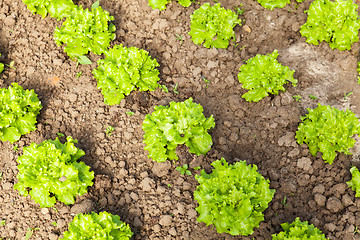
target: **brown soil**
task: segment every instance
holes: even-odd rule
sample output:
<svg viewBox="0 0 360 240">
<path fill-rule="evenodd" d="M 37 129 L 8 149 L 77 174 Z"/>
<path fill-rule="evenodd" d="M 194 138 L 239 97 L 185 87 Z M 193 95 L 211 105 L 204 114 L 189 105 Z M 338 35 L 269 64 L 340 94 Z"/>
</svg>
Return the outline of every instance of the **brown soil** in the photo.
<svg viewBox="0 0 360 240">
<path fill-rule="evenodd" d="M 193 239 L 197 240 L 244 239 L 270 239 L 272 234 L 281 231 L 280 223 L 293 221 L 297 217 L 310 222 L 323 231 L 329 239 L 360 239 L 360 234 L 356 232 L 360 217 L 360 201 L 345 183 L 350 179 L 350 166 L 356 163 L 358 146 L 354 148 L 355 156 L 339 155 L 332 165 L 324 164 L 321 158 L 311 156 L 306 146 L 300 146 L 295 142 L 294 135 L 301 117 L 308 107 L 314 107 L 318 102 L 352 110 L 359 114 L 360 92 L 357 83 L 356 64 L 360 43 L 354 44 L 351 51 L 331 50 L 327 44 L 310 45 L 300 36 L 299 27 L 307 21 L 305 12 L 311 1 L 307 0 L 296 9 L 294 1 L 283 9 L 266 10 L 253 0 L 242 1 L 245 10 L 243 26 L 236 26 L 236 41 L 226 50 L 207 49 L 194 44 L 187 33 L 190 29 L 190 16 L 199 4 L 184 8 L 174 1 L 162 12 L 149 8 L 147 1 L 113 0 L 101 1 L 101 5 L 115 17 L 117 39 L 112 44 L 122 44 L 145 49 L 160 62 L 161 83 L 166 85 L 171 92 L 134 92 L 118 105 L 112 107 L 105 105 L 91 72 L 96 66 L 98 56 L 90 55 L 94 63 L 90 65 L 77 67 L 53 41 L 53 29 L 61 24 L 54 19 L 31 14 L 20 0 L 0 0 L 0 45 L 1 61 L 8 64 L 14 60 L 16 69 L 8 69 L 1 75 L 0 87 L 7 87 L 15 81 L 26 88 L 34 89 L 44 106 L 38 118 L 37 130 L 21 138 L 18 152 L 7 142 L 0 142 L 0 170 L 3 174 L 0 186 L 0 220 L 5 220 L 5 225 L 0 227 L 0 237 L 7 239 L 23 239 L 28 228 L 38 228 L 30 239 L 57 239 L 67 228 L 75 213 L 91 211 L 108 211 L 119 216 L 130 225 L 135 235 L 134 239 Z M 192 197 L 198 183 L 193 176 L 181 175 L 174 166 L 189 163 L 191 168 L 198 166 L 211 170 L 210 163 L 223 156 L 230 162 L 245 160 L 249 163 L 258 165 L 260 173 L 270 179 L 272 188 L 277 189 L 274 198 L 265 212 L 265 219 L 252 236 L 246 237 L 219 234 L 210 226 L 197 222 L 196 202 Z M 54 139 L 58 131 L 79 140 L 78 146 L 87 153 L 82 159 L 96 174 L 94 186 L 71 207 L 58 202 L 54 208 L 42 209 L 28 197 L 21 196 L 12 187 L 17 181 L 17 159 L 23 148 L 33 142 L 39 143 L 47 139 Z M 156 163 L 148 158 L 144 148 L 141 124 L 146 114 L 152 111 L 155 105 L 164 105 L 172 101 L 181 101 L 191 97 L 203 106 L 207 117 L 213 114 L 217 124 L 212 133 L 214 144 L 212 150 L 205 156 L 197 157 L 179 149 L 181 159 L 176 163 Z M 264 99 L 258 103 L 248 103 L 240 96 L 245 93 L 237 79 L 238 70 L 245 60 L 258 54 L 267 54 L 278 48 L 280 54 L 279 61 L 294 70 L 299 83 L 297 87 L 287 86 L 287 92 Z M 224 7 L 233 9 L 241 2 L 233 0 L 219 0 Z M 110 137 L 105 134 L 105 126 L 114 126 L 115 130 Z M 293 100 L 293 95 L 302 95 L 301 103 Z M 85 0 L 77 3 L 89 7 L 91 3 Z M 352 91 L 352 95 L 344 101 L 344 94 Z M 315 95 L 319 100 L 310 100 L 309 94 Z M 172 91 L 177 82 L 179 94 Z M 132 111 L 136 115 L 128 116 L 126 111 Z M 177 35 L 183 36 L 183 42 L 177 39 Z M 205 83 L 204 78 L 211 82 Z"/>
</svg>

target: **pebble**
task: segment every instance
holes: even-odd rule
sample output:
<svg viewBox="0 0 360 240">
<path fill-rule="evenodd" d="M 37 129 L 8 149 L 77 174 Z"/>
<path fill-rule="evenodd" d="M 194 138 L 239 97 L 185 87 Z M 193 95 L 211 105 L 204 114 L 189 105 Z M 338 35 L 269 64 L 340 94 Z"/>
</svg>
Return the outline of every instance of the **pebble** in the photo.
<svg viewBox="0 0 360 240">
<path fill-rule="evenodd" d="M 172 236 L 176 236 L 177 234 L 177 232 L 175 228 L 173 227 L 172 226 L 169 230 L 169 232 Z"/>
<path fill-rule="evenodd" d="M 288 133 L 280 138 L 279 137 L 278 144 L 280 146 L 291 146 L 293 141 L 295 140 L 295 134 L 292 132 L 288 132 Z"/>
<path fill-rule="evenodd" d="M 59 219 L 57 222 L 57 226 L 60 230 L 61 229 L 66 226 L 66 221 L 63 219 Z"/>
<path fill-rule="evenodd" d="M 297 167 L 306 170 L 304 171 L 308 171 L 310 168 L 312 163 L 310 159 L 311 158 L 302 157 L 304 158 L 300 158 L 297 162 Z"/>
<path fill-rule="evenodd" d="M 152 191 L 150 190 L 154 189 L 155 182 L 151 179 L 147 177 L 148 178 L 144 178 L 141 182 L 139 186 L 141 187 L 143 191 Z"/>
<path fill-rule="evenodd" d="M 90 199 L 86 199 L 82 201 L 82 202 L 74 204 L 71 208 L 70 211 L 72 213 L 78 214 L 81 213 L 86 213 L 90 212 L 94 210 L 94 204 Z"/>
<path fill-rule="evenodd" d="M 195 209 L 189 209 L 187 213 L 190 219 L 193 218 L 195 218 L 197 215 L 197 213 Z"/>
<path fill-rule="evenodd" d="M 160 219 L 159 224 L 163 226 L 170 226 L 172 223 L 172 219 L 173 219 L 171 215 L 164 215 L 160 217 Z"/>
<path fill-rule="evenodd" d="M 57 240 L 58 239 L 58 235 L 54 233 L 50 233 L 49 235 L 49 239 L 52 240 Z"/>
<path fill-rule="evenodd" d="M 333 223 L 327 223 L 326 225 L 325 223 L 325 228 L 331 232 L 335 231 L 336 227 L 337 226 Z"/>
<path fill-rule="evenodd" d="M 294 157 L 298 155 L 299 155 L 300 151 L 299 148 L 294 148 L 293 150 L 289 152 L 288 157 Z"/>
<path fill-rule="evenodd" d="M 160 232 L 161 228 L 162 227 L 158 224 L 156 224 L 153 228 L 153 230 L 155 233 Z"/>
<path fill-rule="evenodd" d="M 348 194 L 346 194 L 342 196 L 342 203 L 343 203 L 345 207 L 349 206 L 353 204 L 353 202 L 351 198 Z"/>
<path fill-rule="evenodd" d="M 325 192 L 325 186 L 321 184 L 318 185 L 314 187 L 312 192 L 313 194 L 317 193 L 322 194 Z"/>
<path fill-rule="evenodd" d="M 334 213 L 338 212 L 343 209 L 343 207 L 342 203 L 338 198 L 334 197 L 330 197 L 327 201 L 326 206 L 327 209 Z"/>
<path fill-rule="evenodd" d="M 315 193 L 314 199 L 315 201 L 320 207 L 325 206 L 326 201 L 326 197 L 322 195 L 317 193 L 316 195 Z"/>
<path fill-rule="evenodd" d="M 170 162 L 160 162 L 162 163 L 155 162 L 153 166 L 152 171 L 156 176 L 161 177 L 166 176 L 168 173 L 171 166 Z"/>
</svg>

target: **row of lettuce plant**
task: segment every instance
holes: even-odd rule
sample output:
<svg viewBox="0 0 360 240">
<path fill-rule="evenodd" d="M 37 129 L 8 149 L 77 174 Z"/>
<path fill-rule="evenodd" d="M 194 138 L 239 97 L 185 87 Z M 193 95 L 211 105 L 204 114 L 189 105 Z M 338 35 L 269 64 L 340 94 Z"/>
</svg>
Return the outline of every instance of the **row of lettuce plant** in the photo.
<svg viewBox="0 0 360 240">
<path fill-rule="evenodd" d="M 81 63 L 86 61 L 84 55 L 91 51 L 97 54 L 105 53 L 106 58 L 98 62 L 99 67 L 93 72 L 98 81 L 98 87 L 102 89 L 106 103 L 110 105 L 117 104 L 136 87 L 142 90 L 153 90 L 157 87 L 158 71 L 154 68 L 158 65 L 156 60 L 151 59 L 146 51 L 133 48 L 126 48 L 120 45 L 108 51 L 107 49 L 114 36 L 115 27 L 107 22 L 114 19 L 97 5 L 93 4 L 91 12 L 78 7 L 67 1 L 47 1 L 48 5 L 33 7 L 32 11 L 40 13 L 43 17 L 48 14 L 59 19 L 66 17 L 63 27 L 55 30 L 55 39 L 58 45 L 66 44 L 65 51 L 72 60 L 76 60 Z M 274 190 L 269 190 L 268 181 L 255 174 L 257 166 L 250 167 L 243 162 L 230 166 L 223 160 L 214 162 L 213 176 L 217 177 L 222 165 L 227 169 L 235 169 L 234 185 L 240 186 L 235 192 L 242 192 L 241 199 L 233 200 L 231 195 L 212 198 L 218 202 L 201 202 L 208 199 L 202 191 L 202 184 L 213 177 L 203 172 L 197 178 L 200 184 L 194 195 L 199 204 L 198 211 L 201 216 L 197 219 L 208 224 L 214 224 L 219 232 L 227 232 L 234 235 L 248 235 L 253 233 L 253 228 L 258 226 L 263 219 L 262 211 L 266 209 L 274 194 Z M 171 103 L 169 107 L 161 106 L 157 107 L 152 115 L 147 115 L 143 125 L 145 142 L 151 158 L 160 162 L 170 159 L 177 159 L 175 151 L 177 145 L 186 143 L 192 153 L 199 155 L 204 154 L 211 149 L 212 140 L 207 131 L 215 125 L 212 116 L 206 120 L 202 113 L 202 107 L 189 100 L 179 103 Z M 45 185 L 43 190 L 34 185 L 25 187 L 25 173 L 21 172 L 30 161 L 25 158 L 27 151 L 46 151 L 55 151 L 60 160 L 56 160 L 61 166 L 73 173 L 66 176 L 58 169 L 56 177 L 58 181 L 56 186 L 66 189 L 69 185 L 76 186 L 76 190 L 60 200 L 67 204 L 74 203 L 74 195 L 81 195 L 87 187 L 92 185 L 92 178 L 89 169 L 76 161 L 82 153 L 73 146 L 75 140 L 68 138 L 66 145 L 72 146 L 69 150 L 61 144 L 58 139 L 54 141 L 49 140 L 39 145 L 33 144 L 29 147 L 24 149 L 24 156 L 19 157 L 19 183 L 15 186 L 22 194 L 27 195 L 27 188 L 32 188 L 30 194 L 34 200 L 41 201 L 39 196 L 50 192 L 56 196 L 57 190 Z M 293 72 L 276 61 L 277 51 L 267 56 L 259 55 L 249 61 L 240 69 L 239 80 L 249 92 L 242 96 L 248 101 L 258 101 L 270 94 L 275 94 L 284 89 L 283 85 L 289 80 L 294 86 L 297 81 L 293 77 Z M 205 4 L 191 16 L 191 29 L 189 33 L 196 44 L 204 43 L 205 47 L 227 48 L 230 39 L 234 37 L 233 27 L 241 22 L 230 10 L 226 10 L 216 3 L 212 8 L 209 4 Z M 349 142 L 343 147 L 331 149 L 333 143 L 322 142 L 315 147 L 310 147 L 314 141 L 307 136 L 302 139 L 307 141 L 312 154 L 316 149 L 322 152 L 324 160 L 328 159 L 327 154 L 332 158 L 334 154 L 326 152 L 330 150 L 348 153 Z M 245 194 L 242 190 L 241 184 L 235 181 L 240 182 L 251 189 L 257 194 L 263 194 L 263 203 L 259 203 L 254 194 Z M 305 228 L 310 225 L 299 223 L 298 219 L 293 223 L 282 226 L 285 232 L 290 230 L 292 225 L 299 229 L 298 223 Z M 354 177 L 359 175 L 357 169 L 352 168 L 353 178 L 348 184 L 355 190 L 358 188 Z M 245 179 L 238 172 L 253 172 L 255 177 Z M 233 202 L 248 204 L 249 208 L 235 209 Z M 235 216 L 224 219 L 221 213 L 225 212 L 230 213 L 229 208 Z M 262 184 L 255 183 L 256 187 L 252 186 L 251 179 L 263 179 Z M 55 200 L 49 197 L 44 199 L 46 204 L 51 205 Z M 6 136 L 14 131 L 14 126 L 9 130 L 4 130 Z M 227 208 L 223 209 L 215 209 L 219 202 Z M 235 218 L 241 226 L 230 226 Z M 88 32 L 81 32 L 84 29 L 93 29 L 91 38 Z M 261 71 L 266 72 L 266 77 L 258 79 L 256 77 L 262 74 Z M 63 164 L 60 159 L 68 159 L 67 164 Z M 41 168 L 45 176 L 49 169 Z M 213 187 L 225 186 L 230 183 L 223 183 Z M 220 19 L 217 23 L 210 20 L 215 18 Z M 20 129 L 16 130 L 21 134 L 27 133 Z M 260 71 L 253 70 L 260 66 Z M 227 175 L 232 170 L 225 170 Z M 299 137 L 302 128 L 299 126 Z M 134 55 L 138 56 L 135 58 L 128 57 Z M 30 159 L 35 162 L 42 160 Z M 43 150 L 50 146 L 50 150 Z M 204 34 L 200 35 L 201 30 Z M 99 40 L 102 44 L 98 45 Z"/>
</svg>

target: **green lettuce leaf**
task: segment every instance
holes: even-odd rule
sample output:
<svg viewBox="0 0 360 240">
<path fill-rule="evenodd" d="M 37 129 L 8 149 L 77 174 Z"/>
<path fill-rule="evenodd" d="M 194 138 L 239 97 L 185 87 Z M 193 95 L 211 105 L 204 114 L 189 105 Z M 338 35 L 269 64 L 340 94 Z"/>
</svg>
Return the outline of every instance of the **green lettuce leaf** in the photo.
<svg viewBox="0 0 360 240">
<path fill-rule="evenodd" d="M 154 9 L 164 10 L 166 9 L 166 5 L 172 1 L 170 0 L 149 0 L 149 6 L 150 6 Z M 184 7 L 189 7 L 193 1 L 194 0 L 178 0 L 178 3 Z"/>
<path fill-rule="evenodd" d="M 76 148 L 74 144 L 78 142 L 69 136 L 63 145 L 58 139 L 45 141 L 38 145 L 33 143 L 28 147 L 24 147 L 23 155 L 18 158 L 18 168 L 19 172 L 17 176 L 19 182 L 15 184 L 14 189 L 19 191 L 20 194 L 26 196 L 30 194 L 34 201 L 40 204 L 40 207 L 51 207 L 56 203 L 56 199 L 68 205 L 74 203 L 77 195 L 81 196 L 87 192 L 87 187 L 93 185 L 94 173 L 89 171 L 90 167 L 81 162 L 76 161 L 85 154 L 83 150 Z"/>
<path fill-rule="evenodd" d="M 28 9 L 34 14 L 36 13 L 41 15 L 44 19 L 49 13 L 52 17 L 59 19 L 57 20 L 60 20 L 69 15 L 71 11 L 75 6 L 72 0 L 23 0 L 24 4 L 26 4 Z"/>
<path fill-rule="evenodd" d="M 314 0 L 310 6 L 309 10 L 307 11 L 308 15 L 307 22 L 301 26 L 300 34 L 306 38 L 308 43 L 317 45 L 322 41 L 327 41 L 332 49 L 347 50 L 351 49 L 351 45 L 355 42 L 359 41 L 358 32 L 360 28 L 360 22 L 357 10 L 358 6 L 351 0 L 338 0 L 334 1 L 326 0 Z"/>
<path fill-rule="evenodd" d="M 331 106 L 318 104 L 318 107 L 314 109 L 306 109 L 310 112 L 301 118 L 303 122 L 299 124 L 295 137 L 299 145 L 305 143 L 308 145 L 310 152 L 313 156 L 316 156 L 317 152 L 322 152 L 322 157 L 326 163 L 332 164 L 337 154 L 336 152 L 343 153 L 350 155 L 349 149 L 353 147 L 356 141 L 351 137 L 354 135 L 359 133 L 360 129 L 360 124 L 357 117 L 351 110 L 341 111 Z"/>
<path fill-rule="evenodd" d="M 238 78 L 240 83 L 242 83 L 242 88 L 250 90 L 241 96 L 250 102 L 257 102 L 270 94 L 278 95 L 280 91 L 285 91 L 284 84 L 291 82 L 293 86 L 296 86 L 297 80 L 293 76 L 294 70 L 291 71 L 288 66 L 284 66 L 277 61 L 278 51 L 274 49 L 274 52 L 270 54 L 266 55 L 261 55 L 259 54 L 252 58 L 246 61 L 247 64 L 242 65 L 239 70 Z"/>
<path fill-rule="evenodd" d="M 98 214 L 93 212 L 90 214 L 77 214 L 69 225 L 69 231 L 64 232 L 64 237 L 60 239 L 69 240 L 77 240 L 81 239 L 92 240 L 130 240 L 133 234 L 128 224 L 121 221 L 119 215 L 113 215 L 107 212 L 101 212 Z"/>
<path fill-rule="evenodd" d="M 61 28 L 56 28 L 54 35 L 54 39 L 58 46 L 65 44 L 64 50 L 71 59 L 75 60 L 81 56 L 85 55 L 90 51 L 95 54 L 99 55 L 107 51 L 107 50 L 110 45 L 110 41 L 115 38 L 115 26 L 112 24 L 108 24 L 108 22 L 114 20 L 114 17 L 109 15 L 109 12 L 105 11 L 100 7 L 94 8 L 90 11 L 81 7 L 77 6 L 72 9 L 71 14 L 66 19 Z"/>
<path fill-rule="evenodd" d="M 41 102 L 39 100 L 37 96 L 34 92 L 34 90 L 25 90 L 15 82 L 8 88 L 0 88 L 0 139 L 3 141 L 9 141 L 12 143 L 18 141 L 22 135 L 26 134 L 36 129 L 36 118 L 42 108 Z"/>
<path fill-rule="evenodd" d="M 229 39 L 235 39 L 235 34 L 233 29 L 237 24 L 241 24 L 241 20 L 238 17 L 236 13 L 221 7 L 219 2 L 213 6 L 210 6 L 210 3 L 205 3 L 190 16 L 191 20 L 191 29 L 189 34 L 192 38 L 192 41 L 196 44 L 203 44 L 207 48 L 215 47 L 216 48 L 227 48 L 229 44 Z"/>
<path fill-rule="evenodd" d="M 159 86 L 157 82 L 159 81 L 159 71 L 155 68 L 159 66 L 156 60 L 150 57 L 147 51 L 133 47 L 127 48 L 122 45 L 117 45 L 105 52 L 105 59 L 101 59 L 97 62 L 99 66 L 93 70 L 93 74 L 98 82 L 98 88 L 101 89 L 104 96 L 104 100 L 106 104 L 111 105 L 119 104 L 122 99 L 134 90 L 145 91 L 152 91 Z"/>
<path fill-rule="evenodd" d="M 360 197 L 360 173 L 358 169 L 354 166 L 350 169 L 350 170 L 352 177 L 352 179 L 351 180 L 347 182 L 348 187 L 351 187 L 352 190 L 356 192 L 355 198 L 356 197 Z"/>
<path fill-rule="evenodd" d="M 203 114 L 203 109 L 200 104 L 192 103 L 193 99 L 191 98 L 183 102 L 171 102 L 169 106 L 155 106 L 153 113 L 146 116 L 143 122 L 142 127 L 145 132 L 144 138 L 145 148 L 149 153 L 149 157 L 158 162 L 163 162 L 168 159 L 173 160 L 177 160 L 176 147 L 181 144 L 184 144 L 189 147 L 189 151 L 197 155 L 206 154 L 211 149 L 212 143 L 212 139 L 208 131 L 215 126 L 215 123 L 212 115 L 207 119 Z"/>
<path fill-rule="evenodd" d="M 202 169 L 201 174 L 195 176 L 199 184 L 194 193 L 194 199 L 200 204 L 196 209 L 199 214 L 198 221 L 203 222 L 207 225 L 213 224 L 216 228 L 217 232 L 222 233 L 224 232 L 233 235 L 242 235 L 246 236 L 252 234 L 255 227 L 259 227 L 259 223 L 264 220 L 263 212 L 268 206 L 274 195 L 275 190 L 269 188 L 269 180 L 265 180 L 263 176 L 257 172 L 257 165 L 250 166 L 246 164 L 246 161 L 240 161 L 230 166 L 223 157 L 221 160 L 216 160 L 211 164 L 214 168 L 209 175 Z"/>
<path fill-rule="evenodd" d="M 260 4 L 263 7 L 267 9 L 273 10 L 275 8 L 281 8 L 285 7 L 285 5 L 290 3 L 290 0 L 257 0 Z"/>
<path fill-rule="evenodd" d="M 306 239 L 313 240 L 327 240 L 327 239 L 323 233 L 317 228 L 312 224 L 310 226 L 307 221 L 301 222 L 298 217 L 290 225 L 289 223 L 285 223 L 281 224 L 282 227 L 284 231 L 281 232 L 277 234 L 273 234 L 272 236 L 272 240 L 302 240 Z"/>
</svg>

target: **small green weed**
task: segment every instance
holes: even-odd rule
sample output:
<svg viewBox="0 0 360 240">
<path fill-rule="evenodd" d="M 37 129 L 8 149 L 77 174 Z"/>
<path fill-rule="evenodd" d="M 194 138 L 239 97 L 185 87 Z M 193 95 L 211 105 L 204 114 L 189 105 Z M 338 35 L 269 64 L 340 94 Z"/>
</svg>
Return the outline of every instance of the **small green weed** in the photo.
<svg viewBox="0 0 360 240">
<path fill-rule="evenodd" d="M 303 98 L 299 95 L 294 95 L 293 97 L 296 102 L 301 102 L 301 98 Z"/>
<path fill-rule="evenodd" d="M 106 133 L 109 137 L 110 135 L 111 137 L 112 131 L 114 131 L 114 127 L 110 126 L 107 126 L 106 129 Z"/>
<path fill-rule="evenodd" d="M 182 175 L 186 174 L 188 175 L 192 175 L 191 171 L 189 170 L 188 169 L 188 164 L 184 164 L 181 168 L 180 166 L 175 169 L 178 171 L 180 171 L 181 176 Z"/>
</svg>

